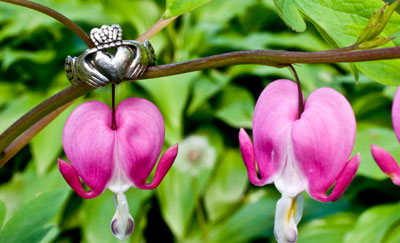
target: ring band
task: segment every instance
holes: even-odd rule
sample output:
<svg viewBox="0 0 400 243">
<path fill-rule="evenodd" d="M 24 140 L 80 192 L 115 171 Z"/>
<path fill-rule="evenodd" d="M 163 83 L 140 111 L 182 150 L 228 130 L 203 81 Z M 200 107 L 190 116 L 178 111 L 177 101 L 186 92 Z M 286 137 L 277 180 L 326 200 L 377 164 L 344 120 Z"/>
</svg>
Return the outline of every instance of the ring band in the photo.
<svg viewBox="0 0 400 243">
<path fill-rule="evenodd" d="M 156 56 L 151 43 L 147 40 L 142 43 L 131 40 L 122 40 L 122 29 L 119 25 L 115 24 L 110 26 L 104 25 L 100 28 L 95 28 L 91 30 L 90 37 L 96 47 L 86 50 L 77 57 L 68 56 L 65 61 L 65 68 L 67 77 L 74 86 L 82 81 L 95 88 L 104 86 L 111 82 L 117 84 L 121 83 L 124 79 L 134 80 L 140 78 L 149 66 L 155 65 L 156 61 Z"/>
</svg>

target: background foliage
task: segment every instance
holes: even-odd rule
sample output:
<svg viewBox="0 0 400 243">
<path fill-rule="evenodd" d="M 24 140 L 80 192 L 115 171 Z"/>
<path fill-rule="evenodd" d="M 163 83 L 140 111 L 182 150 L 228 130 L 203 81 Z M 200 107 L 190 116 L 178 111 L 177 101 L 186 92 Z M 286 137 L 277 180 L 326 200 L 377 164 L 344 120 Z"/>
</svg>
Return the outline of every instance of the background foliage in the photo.
<svg viewBox="0 0 400 243">
<path fill-rule="evenodd" d="M 228 67 L 156 79 L 122 83 L 117 89 L 117 101 L 130 97 L 143 97 L 155 103 L 163 114 L 166 126 L 166 146 L 179 142 L 180 149 L 177 161 L 160 186 L 155 191 L 141 191 L 130 188 L 127 197 L 137 227 L 128 242 L 154 242 L 161 237 L 167 242 L 273 242 L 273 221 L 275 206 L 279 194 L 272 184 L 261 188 L 250 185 L 238 146 L 238 133 L 240 126 L 250 130 L 252 114 L 257 97 L 268 83 L 280 78 L 293 78 L 288 70 L 256 65 Z M 75 21 L 88 32 L 94 27 L 116 23 L 122 25 L 125 39 L 135 39 L 162 16 L 166 18 L 195 9 L 181 17 L 151 40 L 159 57 L 158 64 L 182 61 L 224 52 L 249 49 L 276 49 L 306 51 L 315 51 L 352 45 L 374 10 L 383 6 L 382 0 L 349 1 L 322 0 L 250 0 L 210 1 L 198 0 L 186 1 L 186 5 L 178 5 L 183 1 L 171 0 L 117 0 L 44 0 L 39 2 L 53 8 Z M 392 184 L 377 167 L 368 151 L 371 142 L 383 147 L 400 159 L 399 145 L 392 130 L 390 110 L 396 87 L 381 84 L 398 85 L 400 79 L 399 60 L 386 61 L 354 64 L 295 65 L 303 84 L 305 95 L 320 87 L 332 87 L 345 95 L 352 104 L 358 123 L 358 130 L 354 153 L 361 152 L 362 160 L 357 177 L 341 199 L 334 203 L 320 203 L 305 196 L 304 217 L 299 226 L 299 242 L 356 242 L 400 242 L 400 189 Z M 94 91 L 82 98 L 58 117 L 0 170 L 0 242 L 116 242 L 109 228 L 114 209 L 111 193 L 107 192 L 93 200 L 84 200 L 72 192 L 57 170 L 56 157 L 63 157 L 61 135 L 66 118 L 78 104 L 91 100 L 99 100 L 110 104 L 110 86 Z M 59 23 L 41 13 L 0 2 L 0 132 L 4 130 L 23 114 L 43 100 L 69 85 L 63 70 L 66 55 L 79 55 L 86 47 L 80 39 Z M 400 15 L 396 12 L 382 35 L 400 34 Z M 400 45 L 400 41 L 395 39 L 386 46 Z M 354 76 L 360 76 L 356 86 Z"/>
</svg>

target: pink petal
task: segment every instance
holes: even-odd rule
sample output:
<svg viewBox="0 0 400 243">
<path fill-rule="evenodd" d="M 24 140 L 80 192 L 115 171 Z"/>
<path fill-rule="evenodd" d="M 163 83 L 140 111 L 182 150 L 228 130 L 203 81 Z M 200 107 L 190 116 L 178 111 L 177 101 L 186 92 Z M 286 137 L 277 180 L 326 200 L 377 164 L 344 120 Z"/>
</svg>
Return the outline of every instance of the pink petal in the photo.
<svg viewBox="0 0 400 243">
<path fill-rule="evenodd" d="M 96 197 L 102 193 L 102 191 L 95 191 L 93 190 L 86 192 L 83 187 L 80 180 L 78 175 L 74 168 L 67 162 L 63 160 L 59 159 L 58 160 L 58 166 L 61 173 L 64 178 L 73 190 L 80 196 L 84 198 L 89 199 Z"/>
<path fill-rule="evenodd" d="M 253 118 L 253 135 L 256 161 L 263 183 L 270 183 L 274 180 L 274 176 L 278 175 L 285 163 L 287 152 L 287 143 L 290 129 L 292 124 L 298 117 L 298 98 L 297 87 L 295 83 L 289 80 L 277 80 L 266 87 L 258 99 Z M 248 142 L 245 143 L 244 148 L 248 146 Z M 250 165 L 250 160 L 246 165 Z"/>
<path fill-rule="evenodd" d="M 345 97 L 338 92 L 330 88 L 321 88 L 313 92 L 308 99 L 305 105 L 305 109 L 300 119 L 294 122 L 291 133 L 292 137 L 294 154 L 302 171 L 308 180 L 309 187 L 309 191 L 326 192 L 333 184 L 346 165 L 346 162 L 351 154 L 355 139 L 356 127 L 355 117 L 352 109 Z"/>
<path fill-rule="evenodd" d="M 243 128 L 241 128 L 239 134 L 239 140 L 242 157 L 246 166 L 249 179 L 251 183 L 258 186 L 262 186 L 266 184 L 267 180 L 269 179 L 268 175 L 264 178 L 261 179 L 258 177 L 255 159 L 254 148 L 251 139 Z"/>
<path fill-rule="evenodd" d="M 116 112 L 116 117 L 118 129 L 117 132 L 119 162 L 121 167 L 124 172 L 136 187 L 146 187 L 146 180 L 156 164 L 161 151 L 164 139 L 164 123 L 162 115 L 156 106 L 147 100 L 139 98 L 132 98 L 122 101 L 118 106 Z M 168 153 L 166 159 L 162 161 L 160 174 L 166 173 L 165 169 L 169 169 L 172 156 Z"/>
<path fill-rule="evenodd" d="M 166 150 L 162 156 L 157 166 L 154 178 L 152 182 L 148 184 L 144 183 L 137 186 L 141 189 L 153 189 L 159 185 L 164 177 L 171 167 L 177 155 L 178 151 L 178 144 L 175 144 Z"/>
<path fill-rule="evenodd" d="M 350 184 L 356 174 L 358 168 L 360 163 L 360 155 L 358 152 L 351 160 L 347 162 L 343 170 L 336 179 L 334 188 L 333 188 L 332 192 L 328 197 L 326 194 L 326 190 L 318 191 L 319 188 L 313 183 L 309 185 L 309 193 L 314 199 L 319 200 L 325 202 L 331 201 L 335 201 L 339 199 Z"/>
<path fill-rule="evenodd" d="M 400 168 L 398 164 L 391 154 L 382 148 L 378 146 L 374 145 L 371 145 L 371 152 L 374 159 L 383 172 L 389 176 L 392 180 L 394 184 L 400 186 Z"/>
<path fill-rule="evenodd" d="M 68 119 L 64 128 L 63 137 L 63 145 L 65 153 L 72 165 L 71 169 L 66 169 L 67 173 L 74 176 L 69 178 L 75 178 L 74 181 L 77 180 L 71 171 L 72 168 L 93 191 L 98 193 L 103 191 L 111 177 L 114 169 L 113 152 L 115 133 L 111 128 L 111 112 L 108 106 L 98 101 L 93 101 L 82 104 L 74 110 Z M 74 189 L 79 188 L 75 185 Z M 62 168 L 69 168 L 64 166 Z"/>
<path fill-rule="evenodd" d="M 395 96 L 393 100 L 392 109 L 392 121 L 394 130 L 398 140 L 400 141 L 400 88 L 398 88 L 398 89 Z"/>
</svg>

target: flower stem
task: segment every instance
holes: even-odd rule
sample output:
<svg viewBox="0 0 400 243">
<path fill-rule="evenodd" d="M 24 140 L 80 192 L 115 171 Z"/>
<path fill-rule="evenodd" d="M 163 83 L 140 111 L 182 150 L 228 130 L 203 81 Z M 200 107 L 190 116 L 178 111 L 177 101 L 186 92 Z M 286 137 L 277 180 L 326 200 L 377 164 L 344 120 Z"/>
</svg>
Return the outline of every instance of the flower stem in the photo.
<svg viewBox="0 0 400 243">
<path fill-rule="evenodd" d="M 43 13 L 57 20 L 63 24 L 81 38 L 89 48 L 93 48 L 95 46 L 94 45 L 88 35 L 75 23 L 60 13 L 52 9 L 37 3 L 25 0 L 0 0 L 1 1 L 21 6 L 29 8 Z"/>
<path fill-rule="evenodd" d="M 355 62 L 379 60 L 400 58 L 400 47 L 385 48 L 359 51 L 335 52 L 322 51 L 318 52 L 298 52 L 271 50 L 240 51 L 216 55 L 179 63 L 175 63 L 151 67 L 150 66 L 141 78 L 154 78 L 167 76 L 217 67 L 242 64 L 259 64 L 277 67 L 286 67 L 290 64 L 299 63 L 316 63 Z M 93 89 L 84 83 L 81 83 L 75 86 L 71 86 L 44 101 L 23 116 L 4 132 L 0 137 L 0 151 L 2 151 L 28 128 L 54 110 L 63 105 L 87 93 Z"/>
<path fill-rule="evenodd" d="M 206 57 L 184 62 L 149 67 L 141 79 L 161 77 L 184 73 L 206 69 L 232 65 L 245 64 L 256 64 L 267 65 L 277 67 L 286 67 L 290 64 L 301 63 L 325 63 L 348 62 L 357 62 L 379 60 L 400 58 L 400 47 L 394 47 L 359 51 L 337 52 L 322 51 L 318 52 L 298 52 L 271 50 L 242 51 L 227 53 Z M 93 89 L 84 83 L 69 87 L 46 100 L 34 108 L 19 119 L 0 136 L 0 151 L 2 151 L 28 128 L 57 108 L 87 93 Z"/>
<path fill-rule="evenodd" d="M 153 37 L 156 34 L 164 28 L 170 23 L 180 16 L 175 16 L 168 19 L 161 19 L 159 20 L 144 33 L 136 39 L 136 41 L 141 42 L 142 42 Z"/>
<path fill-rule="evenodd" d="M 141 78 L 144 79 L 162 77 L 201 70 L 220 67 L 224 66 L 244 64 L 256 64 L 272 66 L 281 68 L 285 67 L 289 64 L 304 63 L 314 64 L 329 63 L 354 62 L 360 62 L 381 60 L 394 59 L 400 58 L 400 46 L 396 47 L 384 48 L 377 49 L 356 51 L 350 51 L 340 52 L 336 51 L 300 52 L 273 50 L 262 50 L 240 51 L 221 54 L 205 57 L 189 61 L 149 67 Z"/>
<path fill-rule="evenodd" d="M 296 80 L 298 91 L 298 117 L 300 120 L 302 114 L 304 110 L 304 99 L 302 91 L 301 83 L 299 78 L 297 72 L 293 66 L 294 65 L 288 65 L 288 67 L 292 72 Z"/>
<path fill-rule="evenodd" d="M 115 92 L 116 86 L 113 82 L 112 84 L 111 92 L 112 94 L 111 98 L 112 100 L 112 122 L 111 129 L 116 130 L 117 130 L 116 116 L 115 113 Z"/>
</svg>

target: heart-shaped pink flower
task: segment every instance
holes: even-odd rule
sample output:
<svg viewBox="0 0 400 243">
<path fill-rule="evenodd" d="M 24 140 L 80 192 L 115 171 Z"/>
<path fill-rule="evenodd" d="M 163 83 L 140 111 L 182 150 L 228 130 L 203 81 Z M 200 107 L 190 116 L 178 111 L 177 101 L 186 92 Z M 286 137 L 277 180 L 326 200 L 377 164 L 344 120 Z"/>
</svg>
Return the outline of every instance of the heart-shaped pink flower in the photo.
<svg viewBox="0 0 400 243">
<path fill-rule="evenodd" d="M 400 168 L 398 164 L 394 158 L 389 152 L 382 148 L 376 145 L 372 144 L 371 147 L 371 152 L 374 159 L 383 172 L 389 176 L 392 180 L 394 184 L 400 186 Z M 392 122 L 395 134 L 398 140 L 400 141 L 400 87 L 397 91 L 395 96 L 393 100 L 392 109 Z"/>
<path fill-rule="evenodd" d="M 360 162 L 359 153 L 349 161 L 355 141 L 356 125 L 355 116 L 349 103 L 341 94 L 331 88 L 320 88 L 311 93 L 304 107 L 304 111 L 299 119 L 298 108 L 298 93 L 296 84 L 289 80 L 277 80 L 264 89 L 257 102 L 253 118 L 253 127 L 254 145 L 244 129 L 239 130 L 239 138 L 241 151 L 248 173 L 249 179 L 254 185 L 261 186 L 273 182 L 283 197 L 278 201 L 275 219 L 275 236 L 279 242 L 295 242 L 297 238 L 297 226 L 302 214 L 302 201 L 301 193 L 306 190 L 314 199 L 326 202 L 338 200 L 354 177 Z M 327 192 L 333 185 L 334 187 L 329 196 Z"/>
<path fill-rule="evenodd" d="M 116 109 L 116 116 L 117 130 L 111 129 L 112 113 L 108 106 L 98 101 L 87 102 L 74 110 L 68 119 L 64 128 L 63 137 L 63 145 L 65 153 L 71 164 L 59 158 L 58 163 L 60 171 L 67 182 L 77 194 L 84 198 L 92 198 L 98 196 L 107 188 L 115 194 L 117 198 L 117 212 L 112 222 L 113 233 L 122 240 L 133 231 L 133 221 L 129 214 L 124 192 L 132 186 L 141 189 L 153 189 L 160 183 L 172 165 L 178 151 L 178 146 L 174 145 L 165 151 L 158 164 L 153 181 L 149 185 L 146 181 L 157 162 L 162 149 L 164 138 L 164 122 L 161 114 L 155 105 L 145 99 L 137 98 L 130 98 L 121 102 Z M 92 189 L 85 191 L 79 178 Z M 117 216 L 123 211 L 125 215 L 121 221 Z"/>
</svg>

